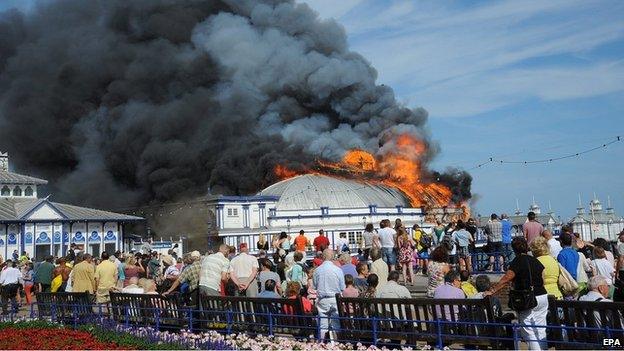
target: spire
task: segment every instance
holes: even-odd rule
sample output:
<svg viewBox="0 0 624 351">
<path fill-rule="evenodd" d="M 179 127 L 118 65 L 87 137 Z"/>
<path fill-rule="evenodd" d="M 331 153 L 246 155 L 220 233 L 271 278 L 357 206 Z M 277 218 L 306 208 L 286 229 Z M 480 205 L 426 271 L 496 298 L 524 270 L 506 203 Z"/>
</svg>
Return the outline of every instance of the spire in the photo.
<svg viewBox="0 0 624 351">
<path fill-rule="evenodd" d="M 519 201 L 516 197 L 516 208 L 514 213 L 517 217 L 518 216 L 522 215 L 522 211 L 520 209 L 519 205 Z"/>
<path fill-rule="evenodd" d="M 584 215 L 584 209 L 582 204 L 581 195 L 579 192 L 578 196 L 578 200 L 577 215 L 581 216 Z"/>
<path fill-rule="evenodd" d="M 583 208 L 581 199 L 581 195 L 579 192 L 578 197 L 578 208 L 582 208 L 582 206 Z"/>
</svg>

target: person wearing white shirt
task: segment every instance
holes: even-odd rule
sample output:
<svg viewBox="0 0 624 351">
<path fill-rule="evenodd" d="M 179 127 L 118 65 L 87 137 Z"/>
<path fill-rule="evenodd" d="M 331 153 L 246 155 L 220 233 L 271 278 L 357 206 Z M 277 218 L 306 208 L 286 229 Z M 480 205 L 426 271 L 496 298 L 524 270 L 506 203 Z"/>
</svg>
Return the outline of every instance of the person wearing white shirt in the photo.
<svg viewBox="0 0 624 351">
<path fill-rule="evenodd" d="M 6 266 L 0 274 L 0 285 L 2 285 L 2 314 L 8 314 L 8 302 L 11 301 L 14 311 L 17 312 L 17 293 L 19 288 L 19 284 L 23 282 L 22 278 L 22 274 L 20 270 L 16 267 L 17 263 L 10 260 L 6 260 Z"/>
<path fill-rule="evenodd" d="M 562 249 L 562 248 L 558 240 L 554 238 L 552 232 L 549 230 L 544 230 L 540 235 L 546 239 L 550 249 L 550 253 L 556 260 L 559 254 L 559 253 Z"/>
<path fill-rule="evenodd" d="M 380 228 L 378 231 L 378 235 L 381 246 L 382 252 L 382 258 L 386 263 L 391 271 L 395 269 L 396 262 L 397 258 L 394 249 L 396 245 L 396 232 L 390 225 L 390 221 L 387 219 L 385 219 L 380 222 Z"/>
<path fill-rule="evenodd" d="M 231 279 L 238 287 L 238 296 L 256 297 L 258 294 L 258 285 L 255 279 L 258 273 L 259 264 L 257 258 L 248 254 L 248 247 L 247 243 L 241 243 L 239 247 L 240 254 L 233 258 L 230 263 L 229 271 Z"/>
</svg>

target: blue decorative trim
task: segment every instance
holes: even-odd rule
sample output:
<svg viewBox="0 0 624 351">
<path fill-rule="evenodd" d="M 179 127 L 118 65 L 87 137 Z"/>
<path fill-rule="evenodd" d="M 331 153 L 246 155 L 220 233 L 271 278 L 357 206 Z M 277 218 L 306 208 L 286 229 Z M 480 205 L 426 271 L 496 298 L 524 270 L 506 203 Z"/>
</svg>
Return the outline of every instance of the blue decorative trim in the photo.
<svg viewBox="0 0 624 351">
<path fill-rule="evenodd" d="M 74 236 L 73 242 L 80 243 L 85 241 L 85 238 L 82 232 L 78 231 Z"/>
<path fill-rule="evenodd" d="M 61 243 L 62 239 L 61 238 L 61 232 L 57 231 L 55 233 L 54 231 L 54 235 L 53 237 L 54 243 Z"/>
<path fill-rule="evenodd" d="M 4 240 L 0 238 L 0 246 L 4 246 Z"/>
<path fill-rule="evenodd" d="M 113 231 L 107 231 L 106 235 L 104 237 L 104 241 L 107 242 L 115 242 L 116 240 L 116 236 L 115 236 Z"/>
<path fill-rule="evenodd" d="M 41 232 L 36 240 L 36 244 L 42 244 L 47 243 L 47 244 L 51 243 L 51 240 L 47 233 L 48 232 Z"/>
<path fill-rule="evenodd" d="M 38 205 L 33 208 L 20 218 L 22 220 L 26 220 L 28 216 L 29 216 L 37 210 L 47 204 L 50 207 L 60 216 L 64 219 L 68 219 L 68 217 L 61 211 L 55 206 L 47 200 L 42 200 Z"/>
<path fill-rule="evenodd" d="M 69 241 L 69 233 L 65 231 L 63 233 L 63 242 L 68 243 Z"/>
<path fill-rule="evenodd" d="M 221 195 L 216 198 L 217 201 L 222 202 L 246 202 L 269 201 L 278 201 L 280 197 L 278 196 L 263 195 L 251 196 L 229 196 Z"/>
<path fill-rule="evenodd" d="M 16 235 L 15 233 L 9 233 L 7 239 L 8 245 L 13 245 L 17 244 Z"/>
<path fill-rule="evenodd" d="M 89 237 L 89 241 L 99 241 L 102 239 L 97 231 L 92 231 L 90 236 Z"/>
<path fill-rule="evenodd" d="M 26 232 L 25 236 L 25 240 L 24 240 L 26 244 L 32 244 L 33 242 L 33 234 L 30 232 Z"/>
</svg>

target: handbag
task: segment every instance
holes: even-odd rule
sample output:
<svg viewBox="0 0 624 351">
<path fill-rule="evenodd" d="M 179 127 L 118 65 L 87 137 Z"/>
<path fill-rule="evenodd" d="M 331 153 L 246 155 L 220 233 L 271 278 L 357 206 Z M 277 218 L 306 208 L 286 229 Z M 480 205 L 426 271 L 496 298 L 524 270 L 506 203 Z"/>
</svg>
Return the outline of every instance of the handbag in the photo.
<svg viewBox="0 0 624 351">
<path fill-rule="evenodd" d="M 558 286 L 560 290 L 564 296 L 570 296 L 574 295 L 577 291 L 579 287 L 578 283 L 574 279 L 568 271 L 559 263 L 559 269 Z"/>
<path fill-rule="evenodd" d="M 508 304 L 509 308 L 517 312 L 527 310 L 533 308 L 537 306 L 537 301 L 535 296 L 532 278 L 531 268 L 528 262 L 528 258 L 526 258 L 529 271 L 529 280 L 530 288 L 525 290 L 513 289 L 509 291 L 509 300 Z"/>
</svg>

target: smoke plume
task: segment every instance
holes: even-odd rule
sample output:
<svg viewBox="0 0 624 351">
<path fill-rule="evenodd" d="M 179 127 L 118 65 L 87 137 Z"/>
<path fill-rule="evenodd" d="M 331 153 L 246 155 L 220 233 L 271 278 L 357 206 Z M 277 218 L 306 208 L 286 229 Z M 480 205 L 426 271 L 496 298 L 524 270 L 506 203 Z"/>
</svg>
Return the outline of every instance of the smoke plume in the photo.
<svg viewBox="0 0 624 351">
<path fill-rule="evenodd" d="M 153 202 L 163 202 L 204 194 L 209 185 L 213 193 L 252 194 L 275 180 L 271 172 L 278 162 L 295 169 L 317 158 L 336 160 L 352 147 L 362 148 L 375 153 L 383 148 L 385 134 L 398 128 L 419 136 L 429 147 L 425 160 L 430 160 L 437 149 L 424 128 L 427 118 L 426 110 L 407 108 L 396 101 L 392 88 L 376 84 L 377 73 L 363 57 L 349 50 L 344 29 L 333 20 L 321 20 L 306 4 L 274 0 L 58 0 L 42 2 L 27 15 L 14 10 L 0 13 L 0 149 L 9 151 L 16 169 L 49 179 L 58 197 L 75 203 L 110 208 Z M 456 186 L 456 199 L 470 197 L 468 177 L 434 175 Z"/>
</svg>

